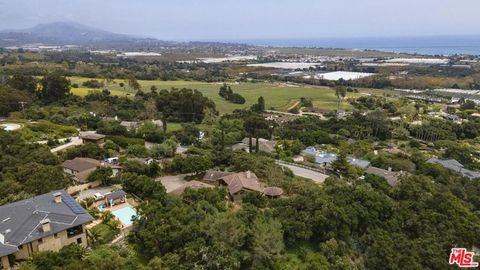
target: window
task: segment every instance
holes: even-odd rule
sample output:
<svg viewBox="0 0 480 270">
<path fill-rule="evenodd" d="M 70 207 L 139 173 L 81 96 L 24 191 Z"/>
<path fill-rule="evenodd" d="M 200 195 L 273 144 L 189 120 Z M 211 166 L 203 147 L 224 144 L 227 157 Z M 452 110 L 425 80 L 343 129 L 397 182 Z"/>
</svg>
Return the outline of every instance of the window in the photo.
<svg viewBox="0 0 480 270">
<path fill-rule="evenodd" d="M 21 245 L 17 248 L 19 249 L 23 249 L 23 245 Z"/>
<path fill-rule="evenodd" d="M 58 234 L 56 232 L 54 235 L 54 238 L 58 238 Z"/>
<path fill-rule="evenodd" d="M 82 238 L 78 238 L 77 240 L 77 244 L 81 244 L 82 242 Z"/>
<path fill-rule="evenodd" d="M 78 225 L 80 226 L 77 226 L 67 229 L 67 234 L 69 238 L 76 236 L 84 232 L 83 231 L 82 225 Z"/>
<path fill-rule="evenodd" d="M 38 239 L 38 243 L 41 244 L 43 243 L 43 239 Z"/>
</svg>

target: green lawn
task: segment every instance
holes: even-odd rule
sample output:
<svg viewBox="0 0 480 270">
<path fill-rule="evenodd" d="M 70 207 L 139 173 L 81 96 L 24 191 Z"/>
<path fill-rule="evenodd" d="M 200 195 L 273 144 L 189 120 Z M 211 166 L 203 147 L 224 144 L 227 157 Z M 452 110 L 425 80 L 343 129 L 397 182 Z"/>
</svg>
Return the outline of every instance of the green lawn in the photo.
<svg viewBox="0 0 480 270">
<path fill-rule="evenodd" d="M 230 103 L 219 97 L 218 90 L 222 83 L 210 83 L 190 81 L 150 81 L 138 80 L 144 90 L 149 91 L 151 86 L 155 85 L 159 89 L 169 89 L 173 87 L 180 88 L 188 88 L 197 89 L 216 103 L 217 109 L 220 113 L 228 113 L 239 108 L 248 108 L 257 101 L 258 97 L 263 96 L 266 102 L 266 107 L 281 111 L 285 111 L 296 101 L 303 97 L 312 99 L 315 106 L 327 109 L 337 109 L 337 100 L 333 90 L 327 87 L 312 87 L 314 86 L 299 87 L 285 86 L 281 84 L 263 83 L 252 83 L 232 84 L 232 89 L 241 95 L 246 99 L 246 103 L 242 105 Z M 115 83 L 111 83 L 108 87 L 112 94 L 117 95 L 133 95 L 135 92 L 127 87 L 123 88 L 118 85 L 121 82 L 127 83 L 122 80 L 115 80 Z M 76 83 L 81 87 L 72 89 L 72 93 L 83 96 L 90 91 L 101 91 L 80 86 L 80 85 L 89 78 L 71 77 L 72 83 Z M 362 94 L 348 93 L 347 97 L 356 97 Z M 350 105 L 344 102 L 341 107 L 345 109 L 350 108 Z"/>
<path fill-rule="evenodd" d="M 182 128 L 181 123 L 167 123 L 167 131 L 169 132 L 178 131 L 176 130 L 181 130 Z"/>
</svg>

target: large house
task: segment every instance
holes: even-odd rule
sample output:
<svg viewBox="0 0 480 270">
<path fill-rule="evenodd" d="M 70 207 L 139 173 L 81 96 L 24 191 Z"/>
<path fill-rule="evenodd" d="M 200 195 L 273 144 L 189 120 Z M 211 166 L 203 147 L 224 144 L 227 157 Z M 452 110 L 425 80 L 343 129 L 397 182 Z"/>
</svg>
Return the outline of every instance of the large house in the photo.
<svg viewBox="0 0 480 270">
<path fill-rule="evenodd" d="M 111 164 L 106 162 L 89 158 L 85 158 L 77 157 L 76 159 L 70 160 L 65 161 L 62 165 L 65 173 L 72 175 L 74 178 L 75 182 L 80 183 L 84 183 L 88 182 L 87 179 L 90 174 L 97 168 L 101 166 L 109 166 L 112 170 L 112 177 L 116 177 L 121 171 L 122 167 L 115 164 Z"/>
<path fill-rule="evenodd" d="M 31 256 L 34 252 L 41 251 L 59 251 L 62 247 L 74 243 L 87 247 L 87 240 L 85 230 L 85 225 L 93 220 L 92 216 L 81 207 L 69 194 L 62 190 L 59 190 L 24 200 L 1 206 L 0 207 L 0 269 L 11 269 L 10 259 L 26 259 Z"/>
<path fill-rule="evenodd" d="M 480 178 L 480 173 L 464 168 L 464 165 L 454 159 L 449 159 L 443 160 L 435 158 L 432 158 L 427 161 L 427 163 L 436 164 L 438 164 L 444 167 L 457 172 L 461 174 L 461 175 L 470 179 L 473 179 Z"/>
<path fill-rule="evenodd" d="M 307 156 L 305 155 L 312 156 L 315 158 L 315 163 L 320 164 L 323 166 L 327 166 L 337 159 L 337 155 L 335 154 L 319 150 L 312 146 L 305 148 L 301 153 L 302 155 Z M 370 166 L 370 162 L 366 160 L 358 159 L 352 157 L 348 157 L 348 162 L 352 165 L 354 165 L 362 168 L 366 168 Z"/>
<path fill-rule="evenodd" d="M 263 193 L 263 188 L 261 187 L 257 177 L 253 172 L 248 171 L 235 173 L 229 172 L 207 171 L 202 181 L 211 182 L 226 186 L 230 194 L 235 201 L 241 198 L 242 193 L 251 191 Z"/>
</svg>

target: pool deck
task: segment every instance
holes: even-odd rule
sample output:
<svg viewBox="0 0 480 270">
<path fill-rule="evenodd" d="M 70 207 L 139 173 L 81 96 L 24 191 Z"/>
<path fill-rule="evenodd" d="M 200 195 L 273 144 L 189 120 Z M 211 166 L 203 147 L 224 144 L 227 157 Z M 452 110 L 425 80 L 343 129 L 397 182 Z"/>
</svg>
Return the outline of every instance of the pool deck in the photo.
<svg viewBox="0 0 480 270">
<path fill-rule="evenodd" d="M 135 200 L 131 198 L 127 198 L 127 201 L 124 203 L 118 204 L 108 208 L 102 209 L 102 212 L 109 211 L 111 212 L 128 207 L 134 209 L 138 204 Z M 134 224 L 123 224 L 120 219 L 119 220 L 116 216 L 115 218 L 120 221 L 121 225 L 121 229 L 123 230 L 132 226 Z M 104 203 L 103 199 L 102 201 L 97 202 L 97 206 L 96 204 L 97 208 L 99 205 Z"/>
</svg>

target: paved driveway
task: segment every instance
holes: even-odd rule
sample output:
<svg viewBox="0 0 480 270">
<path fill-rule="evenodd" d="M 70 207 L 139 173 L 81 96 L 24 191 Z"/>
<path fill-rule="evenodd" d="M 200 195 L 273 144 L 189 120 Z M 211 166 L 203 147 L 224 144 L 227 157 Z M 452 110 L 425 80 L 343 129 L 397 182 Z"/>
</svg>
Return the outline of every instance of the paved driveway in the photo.
<svg viewBox="0 0 480 270">
<path fill-rule="evenodd" d="M 81 145 L 82 143 L 82 138 L 81 140 L 78 136 L 76 137 L 71 137 L 68 139 L 72 140 L 70 142 L 56 147 L 50 150 L 53 153 L 64 150 L 65 149 L 69 148 L 73 146 Z"/>
<path fill-rule="evenodd" d="M 178 175 L 170 176 L 165 176 L 154 179 L 157 181 L 160 181 L 162 184 L 166 189 L 167 193 L 171 192 L 172 191 L 186 183 L 187 183 L 187 181 L 183 179 L 189 174 L 182 174 Z"/>
<path fill-rule="evenodd" d="M 324 174 L 311 170 L 296 166 L 284 164 L 278 164 L 281 166 L 289 168 L 295 174 L 293 175 L 299 176 L 305 178 L 307 178 L 319 183 L 324 183 L 325 179 L 329 177 L 328 175 Z"/>
</svg>

